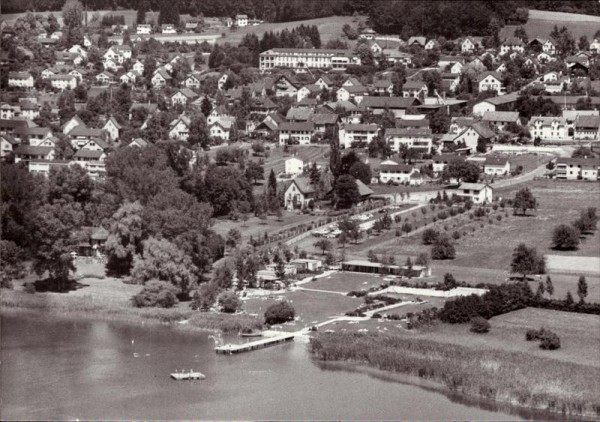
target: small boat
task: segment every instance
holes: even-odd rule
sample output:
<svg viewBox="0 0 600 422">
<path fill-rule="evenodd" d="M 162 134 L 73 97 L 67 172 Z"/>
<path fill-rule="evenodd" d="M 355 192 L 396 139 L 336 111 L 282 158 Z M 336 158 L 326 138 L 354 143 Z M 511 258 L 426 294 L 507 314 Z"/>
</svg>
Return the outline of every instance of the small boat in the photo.
<svg viewBox="0 0 600 422">
<path fill-rule="evenodd" d="M 263 335 L 264 334 L 260 331 L 256 331 L 252 330 L 254 331 L 245 332 L 241 332 L 240 335 L 242 337 L 262 337 Z"/>
<path fill-rule="evenodd" d="M 200 372 L 191 371 L 189 372 L 179 372 L 171 373 L 171 377 L 176 380 L 201 380 L 206 378 L 206 376 Z"/>
</svg>

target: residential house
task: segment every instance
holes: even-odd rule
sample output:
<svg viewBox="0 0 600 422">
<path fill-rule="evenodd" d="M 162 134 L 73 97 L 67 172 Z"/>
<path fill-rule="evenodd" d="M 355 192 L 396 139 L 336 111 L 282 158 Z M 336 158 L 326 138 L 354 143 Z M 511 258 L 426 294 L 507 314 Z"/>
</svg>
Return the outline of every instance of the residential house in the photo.
<svg viewBox="0 0 600 422">
<path fill-rule="evenodd" d="M 95 76 L 95 80 L 102 84 L 109 84 L 113 82 L 114 80 L 114 74 L 111 74 L 113 73 L 106 71 L 104 71 Z"/>
<path fill-rule="evenodd" d="M 9 72 L 8 77 L 8 87 L 15 88 L 23 88 L 28 89 L 33 88 L 34 84 L 34 80 L 32 75 L 28 72 Z"/>
<path fill-rule="evenodd" d="M 394 115 L 396 119 L 404 115 L 405 115 L 407 109 L 413 106 L 419 102 L 419 100 L 412 97 L 407 98 L 401 97 L 371 96 L 367 96 L 360 102 L 359 111 L 368 111 L 376 115 L 382 114 L 390 110 Z"/>
<path fill-rule="evenodd" d="M 574 140 L 600 140 L 600 116 L 581 115 L 576 118 L 574 128 Z"/>
<path fill-rule="evenodd" d="M 136 60 L 134 64 L 132 66 L 132 70 L 138 72 L 141 76 L 144 72 L 145 67 L 144 63 L 139 60 Z"/>
<path fill-rule="evenodd" d="M 567 126 L 565 119 L 561 117 L 543 116 L 533 116 L 530 120 L 529 125 L 529 129 L 532 139 L 539 138 L 542 140 L 564 140 L 568 138 Z"/>
<path fill-rule="evenodd" d="M 300 159 L 293 157 L 286 160 L 285 161 L 285 174 L 290 175 L 298 175 L 303 173 L 304 169 L 304 162 Z"/>
<path fill-rule="evenodd" d="M 15 157 L 15 163 L 18 163 L 22 161 L 27 162 L 31 160 L 53 160 L 55 156 L 55 149 L 52 147 L 48 147 L 36 146 L 20 144 L 13 150 Z"/>
<path fill-rule="evenodd" d="M 399 164 L 391 160 L 387 160 L 382 162 L 376 172 L 376 178 L 378 182 L 386 184 L 389 183 L 409 185 L 411 184 L 411 180 L 421 180 L 420 178 L 410 179 L 414 174 L 419 172 L 414 166 L 406 164 Z"/>
<path fill-rule="evenodd" d="M 176 34 L 177 32 L 174 24 L 162 24 L 161 27 L 161 33 L 164 34 Z"/>
<path fill-rule="evenodd" d="M 283 122 L 278 126 L 279 132 L 279 145 L 292 144 L 309 145 L 315 132 L 314 122 Z"/>
<path fill-rule="evenodd" d="M 182 83 L 186 88 L 190 89 L 194 88 L 195 89 L 199 89 L 201 84 L 199 77 L 193 74 L 189 74 L 184 80 Z"/>
<path fill-rule="evenodd" d="M 362 86 L 362 83 L 355 77 L 349 77 L 349 78 L 345 80 L 342 84 L 343 87 L 354 86 Z"/>
<path fill-rule="evenodd" d="M 313 96 L 319 96 L 317 95 L 321 92 L 321 88 L 318 85 L 314 84 L 310 84 L 304 86 L 297 91 L 296 97 L 296 101 L 299 102 L 303 100 L 303 99 L 312 95 Z"/>
<path fill-rule="evenodd" d="M 477 103 L 473 107 L 473 114 L 481 116 L 487 112 L 506 111 L 510 110 L 514 107 L 519 96 L 519 92 L 514 92 L 508 94 L 495 97 L 488 98 Z"/>
<path fill-rule="evenodd" d="M 471 53 L 478 49 L 482 48 L 483 47 L 482 42 L 482 38 L 480 37 L 466 37 L 460 41 L 459 45 L 462 53 Z"/>
<path fill-rule="evenodd" d="M 261 114 L 266 115 L 277 111 L 277 105 L 269 97 L 265 96 L 263 97 L 259 97 L 254 99 L 251 107 L 251 113 Z"/>
<path fill-rule="evenodd" d="M 400 51 L 397 49 L 384 49 L 382 54 L 387 62 L 392 64 L 401 63 L 407 66 L 411 65 L 413 56 L 412 54 Z"/>
<path fill-rule="evenodd" d="M 0 119 L 0 134 L 9 134 L 11 135 L 16 133 L 25 128 L 29 127 L 28 122 L 24 120 L 10 119 Z"/>
<path fill-rule="evenodd" d="M 213 108 L 207 117 L 207 125 L 209 126 L 213 124 L 217 121 L 221 119 L 224 119 L 233 118 L 224 107 L 220 106 Z"/>
<path fill-rule="evenodd" d="M 516 37 L 509 37 L 502 42 L 500 49 L 500 54 L 504 54 L 515 51 L 520 53 L 524 53 L 525 47 L 524 49 L 524 44 L 522 40 Z"/>
<path fill-rule="evenodd" d="M 82 127 L 86 127 L 85 123 L 81 120 L 79 116 L 75 115 L 62 125 L 62 131 L 65 136 L 66 135 L 74 128 L 81 125 Z"/>
<path fill-rule="evenodd" d="M 385 140 L 394 152 L 399 152 L 403 146 L 421 153 L 430 154 L 432 149 L 433 141 L 433 137 L 431 129 L 427 128 L 388 128 L 385 132 Z"/>
<path fill-rule="evenodd" d="M 356 86 L 352 85 L 350 86 L 343 86 L 336 91 L 336 97 L 338 101 L 347 101 L 354 100 L 355 103 L 360 104 L 364 97 L 369 95 L 369 92 L 367 88 L 361 85 Z"/>
<path fill-rule="evenodd" d="M 515 111 L 486 111 L 483 116 L 482 120 L 487 123 L 501 131 L 506 129 L 505 128 L 508 124 L 513 123 L 519 125 L 521 124 L 519 116 L 519 112 Z"/>
<path fill-rule="evenodd" d="M 380 95 L 387 95 L 385 96 L 393 95 L 393 83 L 391 80 L 387 79 L 380 79 L 382 80 L 378 80 L 374 81 L 373 86 L 373 92 Z"/>
<path fill-rule="evenodd" d="M 223 73 L 219 78 L 217 82 L 218 91 L 219 90 L 224 90 L 225 86 L 226 83 L 229 77 L 230 76 L 226 73 Z"/>
<path fill-rule="evenodd" d="M 296 209 L 303 209 L 309 207 L 317 198 L 317 192 L 314 186 L 310 182 L 310 178 L 306 177 L 297 177 L 293 179 L 291 183 L 285 191 L 284 196 L 284 207 L 289 210 Z"/>
<path fill-rule="evenodd" d="M 589 51 L 596 54 L 600 54 L 600 38 L 595 38 L 590 44 Z"/>
<path fill-rule="evenodd" d="M 435 39 L 431 39 L 424 45 L 425 50 L 433 50 L 438 49 L 441 47 L 439 42 Z"/>
<path fill-rule="evenodd" d="M 136 34 L 139 35 L 146 35 L 150 34 L 152 30 L 152 26 L 149 24 L 138 24 L 136 27 Z"/>
<path fill-rule="evenodd" d="M 353 146 L 353 144 L 369 144 L 377 134 L 379 129 L 377 124 L 341 124 L 338 132 L 339 136 L 340 145 L 346 148 Z"/>
<path fill-rule="evenodd" d="M 13 151 L 21 142 L 16 139 L 11 135 L 5 134 L 0 136 L 0 158 L 4 159 L 8 155 L 10 155 Z"/>
<path fill-rule="evenodd" d="M 172 80 L 171 76 L 168 73 L 165 69 L 157 69 L 157 71 L 156 71 L 151 79 L 152 86 L 155 88 L 161 88 L 166 86 L 168 82 Z"/>
<path fill-rule="evenodd" d="M 118 140 L 120 135 L 119 132 L 122 128 L 122 127 L 112 115 L 101 129 L 105 130 L 108 135 L 109 139 L 114 142 Z"/>
<path fill-rule="evenodd" d="M 171 102 L 172 106 L 180 105 L 184 106 L 191 102 L 198 97 L 198 94 L 188 88 L 180 88 L 176 93 L 171 96 Z"/>
<path fill-rule="evenodd" d="M 404 98 L 412 97 L 417 98 L 422 100 L 428 96 L 428 90 L 427 85 L 424 81 L 411 80 L 407 80 L 402 87 L 402 92 Z"/>
<path fill-rule="evenodd" d="M 235 118 L 221 118 L 216 120 L 213 124 L 209 126 L 209 134 L 211 138 L 218 138 L 228 142 L 231 136 L 231 132 L 234 127 L 235 123 Z"/>
<path fill-rule="evenodd" d="M 276 78 L 273 84 L 273 88 L 277 97 L 287 96 L 290 97 L 296 97 L 301 85 L 293 76 L 284 74 Z"/>
<path fill-rule="evenodd" d="M 145 148 L 149 145 L 148 142 L 141 138 L 135 138 L 126 146 L 131 147 Z"/>
<path fill-rule="evenodd" d="M 77 78 L 71 75 L 54 75 L 49 78 L 50 83 L 53 88 L 61 90 L 68 89 L 76 89 L 78 81 Z"/>
<path fill-rule="evenodd" d="M 465 156 L 453 154 L 441 154 L 433 156 L 432 170 L 434 174 L 439 176 L 443 171 L 448 164 L 455 161 L 465 161 Z"/>
<path fill-rule="evenodd" d="M 248 25 L 248 16 L 245 14 L 239 14 L 235 16 L 235 22 L 236 26 L 240 27 L 244 27 Z"/>
<path fill-rule="evenodd" d="M 462 183 L 454 190 L 449 190 L 449 195 L 451 196 L 456 195 L 462 198 L 471 200 L 475 204 L 482 204 L 491 203 L 493 198 L 493 190 L 491 186 L 487 184 L 481 183 Z"/>
<path fill-rule="evenodd" d="M 559 157 L 556 162 L 555 171 L 555 176 L 557 179 L 576 180 L 583 180 L 598 181 L 598 172 L 600 165 L 600 161 L 596 158 L 571 158 Z"/>
<path fill-rule="evenodd" d="M 68 134 L 72 148 L 78 149 L 82 147 L 90 141 L 96 138 L 104 139 L 107 136 L 105 131 L 102 129 L 88 128 L 83 125 L 76 125 Z"/>
<path fill-rule="evenodd" d="M 527 44 L 535 51 L 541 51 L 548 54 L 552 56 L 556 54 L 556 48 L 553 42 L 550 40 L 539 38 L 532 38 Z"/>
<path fill-rule="evenodd" d="M 286 121 L 284 117 L 277 113 L 269 113 L 255 128 L 253 132 L 264 137 L 274 137 L 278 130 L 280 124 Z"/>
<path fill-rule="evenodd" d="M 184 141 L 188 141 L 187 140 L 189 136 L 189 131 L 191 122 L 190 118 L 182 114 L 181 116 L 174 120 L 170 123 L 169 138 L 172 139 Z"/>
<path fill-rule="evenodd" d="M 495 91 L 497 95 L 503 95 L 505 92 L 503 85 L 501 76 L 496 72 L 491 72 L 487 71 L 489 72 L 484 72 L 477 76 L 477 80 L 479 92 L 491 91 Z"/>
<path fill-rule="evenodd" d="M 74 69 L 70 71 L 69 74 L 70 75 L 74 76 L 77 80 L 78 83 L 82 81 L 84 78 L 87 72 L 84 70 L 76 69 Z"/>
<path fill-rule="evenodd" d="M 465 152 L 472 152 L 476 150 L 477 144 L 480 138 L 487 141 L 492 141 L 496 135 L 494 131 L 490 129 L 486 123 L 480 122 L 474 122 L 463 127 L 456 133 L 448 133 L 441 138 L 442 145 L 444 146 L 444 150 L 449 149 L 449 145 L 464 145 Z"/>
<path fill-rule="evenodd" d="M 334 83 L 332 79 L 327 75 L 323 75 L 319 77 L 315 83 L 321 90 L 325 89 L 329 90 L 330 89 L 334 86 Z"/>
<path fill-rule="evenodd" d="M 321 133 L 325 133 L 328 128 L 334 128 L 338 122 L 339 118 L 338 114 L 332 113 L 315 113 L 310 116 L 310 121 L 314 122 L 315 128 L 315 132 Z"/>
<path fill-rule="evenodd" d="M 185 25 L 185 31 L 188 33 L 194 33 L 197 31 L 199 24 L 198 22 L 186 22 Z"/>
<path fill-rule="evenodd" d="M 24 127 L 14 132 L 14 136 L 22 141 L 27 139 L 30 145 L 35 146 L 54 146 L 54 142 L 52 142 L 44 145 L 44 141 L 53 137 L 52 131 L 48 128 L 44 127 Z"/>
<path fill-rule="evenodd" d="M 491 176 L 504 176 L 510 174 L 510 163 L 508 159 L 504 157 L 498 157 L 488 156 L 484 163 L 484 174 Z"/>
</svg>

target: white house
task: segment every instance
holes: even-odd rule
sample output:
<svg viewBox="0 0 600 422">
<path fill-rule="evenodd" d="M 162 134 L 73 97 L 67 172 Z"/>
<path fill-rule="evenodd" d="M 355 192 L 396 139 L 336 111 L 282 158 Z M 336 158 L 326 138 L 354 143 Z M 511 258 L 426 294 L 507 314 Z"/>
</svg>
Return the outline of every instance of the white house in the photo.
<svg viewBox="0 0 600 422">
<path fill-rule="evenodd" d="M 8 86 L 14 88 L 33 88 L 34 84 L 34 80 L 32 75 L 28 72 L 9 72 L 8 79 Z"/>
<path fill-rule="evenodd" d="M 353 85 L 349 86 L 342 86 L 336 93 L 337 101 L 345 101 L 354 100 L 358 105 L 363 99 L 363 98 L 369 94 L 369 92 L 367 88 L 361 85 L 356 86 Z"/>
<path fill-rule="evenodd" d="M 562 117 L 542 116 L 534 116 L 530 119 L 529 126 L 530 136 L 534 139 L 539 137 L 542 140 L 565 140 L 568 136 L 566 120 Z"/>
<path fill-rule="evenodd" d="M 172 106 L 180 105 L 184 106 L 198 97 L 199 96 L 195 92 L 188 88 L 180 88 L 176 93 L 171 96 L 171 102 Z"/>
<path fill-rule="evenodd" d="M 122 127 L 116 120 L 113 116 L 111 116 L 102 128 L 102 129 L 107 131 L 109 137 L 113 142 L 118 140 L 119 138 L 119 132 L 122 128 Z"/>
<path fill-rule="evenodd" d="M 449 196 L 456 195 L 465 199 L 469 199 L 475 204 L 483 204 L 492 202 L 493 196 L 493 189 L 488 184 L 476 183 L 463 183 L 455 190 L 449 190 Z"/>
<path fill-rule="evenodd" d="M 279 134 L 279 145 L 294 144 L 306 145 L 310 144 L 313 135 L 315 131 L 314 122 L 283 122 L 278 126 Z"/>
<path fill-rule="evenodd" d="M 589 50 L 594 53 L 599 54 L 600 54 L 600 38 L 595 38 L 590 44 Z"/>
<path fill-rule="evenodd" d="M 370 143 L 377 134 L 378 132 L 378 124 L 341 124 L 339 131 L 339 137 L 340 145 L 346 148 L 351 147 L 355 143 Z"/>
<path fill-rule="evenodd" d="M 479 92 L 491 91 L 495 91 L 498 96 L 504 94 L 504 90 L 501 77 L 497 72 L 484 72 L 478 76 L 477 80 Z"/>
<path fill-rule="evenodd" d="M 235 16 L 235 20 L 236 26 L 240 27 L 244 27 L 248 25 L 248 16 L 245 14 L 239 14 Z"/>
<path fill-rule="evenodd" d="M 201 84 L 200 80 L 197 76 L 193 74 L 189 74 L 184 80 L 182 83 L 186 88 L 190 89 L 194 88 L 195 89 L 199 89 Z"/>
<path fill-rule="evenodd" d="M 207 117 L 207 125 L 211 125 L 217 121 L 218 120 L 225 118 L 232 118 L 232 117 L 227 111 L 224 107 L 216 107 L 212 109 L 210 113 Z"/>
<path fill-rule="evenodd" d="M 209 135 L 213 138 L 219 138 L 226 141 L 230 139 L 231 130 L 232 130 L 236 121 L 232 118 L 223 118 L 216 120 L 213 124 L 209 126 Z"/>
<path fill-rule="evenodd" d="M 187 116 L 183 115 L 171 122 L 170 127 L 169 134 L 169 138 L 183 141 L 187 141 L 189 134 L 189 130 L 191 122 Z"/>
<path fill-rule="evenodd" d="M 462 53 L 470 53 L 474 51 L 482 46 L 482 41 L 481 37 L 465 37 L 460 43 L 460 48 Z"/>
<path fill-rule="evenodd" d="M 514 123 L 520 126 L 520 120 L 518 111 L 488 111 L 484 113 L 482 120 L 493 126 L 500 130 L 504 130 L 506 125 L 510 123 Z"/>
<path fill-rule="evenodd" d="M 151 82 L 154 88 L 161 88 L 163 87 L 172 79 L 170 75 L 163 69 L 158 69 L 154 74 L 152 78 L 151 77 Z"/>
<path fill-rule="evenodd" d="M 559 157 L 557 160 L 555 170 L 555 176 L 557 179 L 576 180 L 586 180 L 597 181 L 598 179 L 600 165 L 600 161 L 596 158 L 569 158 Z"/>
<path fill-rule="evenodd" d="M 391 160 L 387 160 L 381 163 L 377 171 L 379 183 L 384 183 L 411 184 L 411 179 L 414 174 L 419 172 L 413 166 L 405 164 L 399 164 Z"/>
<path fill-rule="evenodd" d="M 133 70 L 137 72 L 141 75 L 144 73 L 145 66 L 144 65 L 140 60 L 135 60 L 137 61 L 133 64 L 132 69 Z"/>
<path fill-rule="evenodd" d="M 152 27 L 150 24 L 138 24 L 136 27 L 136 34 L 141 35 L 146 35 L 151 33 Z"/>
<path fill-rule="evenodd" d="M 16 140 L 13 136 L 6 134 L 0 136 L 0 157 L 3 158 L 8 155 L 12 153 L 14 149 L 18 146 L 20 142 Z"/>
<path fill-rule="evenodd" d="M 317 193 L 315 187 L 312 186 L 308 177 L 297 177 L 292 180 L 290 185 L 286 190 L 284 194 L 284 205 L 287 210 L 296 209 L 303 209 L 308 207 L 311 201 L 315 201 Z"/>
<path fill-rule="evenodd" d="M 302 173 L 304 169 L 304 162 L 297 158 L 293 157 L 288 159 L 285 162 L 285 174 L 292 175 L 297 175 L 302 174 Z"/>
<path fill-rule="evenodd" d="M 67 89 L 75 89 L 77 86 L 77 78 L 71 75 L 54 75 L 49 78 L 50 83 L 53 88 L 62 90 Z"/>
<path fill-rule="evenodd" d="M 110 72 L 106 71 L 104 71 L 96 75 L 95 79 L 102 84 L 107 84 L 111 83 L 114 79 L 114 75 Z"/>
<path fill-rule="evenodd" d="M 510 172 L 510 163 L 508 159 L 504 157 L 487 157 L 484 163 L 484 174 L 492 176 L 499 176 L 508 175 Z"/>
<path fill-rule="evenodd" d="M 433 141 L 433 137 L 431 129 L 427 128 L 390 128 L 385 131 L 385 140 L 394 152 L 399 152 L 403 144 L 409 149 L 413 149 L 419 152 L 429 154 L 431 152 Z"/>
<path fill-rule="evenodd" d="M 132 55 L 132 51 L 130 45 L 113 45 L 104 53 L 103 58 L 105 60 L 112 60 L 120 64 L 122 64 L 127 60 L 131 59 Z"/>
<path fill-rule="evenodd" d="M 412 80 L 408 80 L 402 87 L 402 93 L 404 98 L 412 97 L 416 98 L 423 97 L 427 97 L 428 93 L 428 89 L 426 83 L 422 81 Z"/>
<path fill-rule="evenodd" d="M 501 44 L 500 53 L 501 54 L 505 54 L 512 51 L 516 51 L 522 53 L 524 52 L 524 44 L 522 40 L 518 38 L 514 37 L 509 37 Z"/>
<path fill-rule="evenodd" d="M 161 27 L 161 33 L 164 34 L 176 34 L 177 32 L 175 26 L 172 24 L 162 24 Z"/>
</svg>

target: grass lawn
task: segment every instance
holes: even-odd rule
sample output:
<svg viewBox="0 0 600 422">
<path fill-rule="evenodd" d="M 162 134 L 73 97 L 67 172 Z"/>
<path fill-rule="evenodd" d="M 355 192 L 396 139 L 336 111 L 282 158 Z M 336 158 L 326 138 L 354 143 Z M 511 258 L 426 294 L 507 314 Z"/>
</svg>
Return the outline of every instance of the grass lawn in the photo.
<svg viewBox="0 0 600 422">
<path fill-rule="evenodd" d="M 274 32 L 286 29 L 290 30 L 303 24 L 309 26 L 316 25 L 320 33 L 321 39 L 323 45 L 330 40 L 338 38 L 342 38 L 343 34 L 342 29 L 343 25 L 348 24 L 356 26 L 355 18 L 350 16 L 335 16 L 299 21 L 275 23 L 264 23 L 257 26 L 250 26 L 239 28 L 233 30 L 225 28 L 221 31 L 227 35 L 216 42 L 221 43 L 228 42 L 232 44 L 238 44 L 246 34 L 253 33 L 257 35 L 260 40 L 265 32 L 272 31 Z M 348 42 L 350 46 L 354 43 Z"/>
<path fill-rule="evenodd" d="M 554 25 L 562 26 L 566 26 L 577 41 L 584 34 L 591 40 L 595 32 L 600 26 L 600 17 L 596 16 L 568 13 L 547 11 L 529 10 L 529 20 L 524 26 L 530 40 L 531 38 L 537 37 L 549 39 Z M 501 31 L 500 35 L 501 39 L 513 35 L 514 30 L 519 26 L 507 25 Z"/>
<path fill-rule="evenodd" d="M 325 156 L 328 154 L 328 148 L 324 145 L 310 145 L 293 147 L 289 148 L 288 152 L 284 152 L 284 148 L 276 144 L 271 146 L 269 153 L 269 157 L 265 159 L 264 167 L 265 169 L 265 176 L 267 178 L 272 168 L 276 175 L 280 173 L 284 172 L 286 160 L 293 157 L 303 160 L 305 162 L 312 162 L 316 161 L 323 164 L 328 163 L 329 158 Z"/>
<path fill-rule="evenodd" d="M 313 289 L 332 291 L 343 292 L 357 291 L 363 289 L 367 290 L 371 287 L 378 286 L 384 282 L 382 278 L 378 276 L 369 274 L 363 274 L 344 272 L 338 272 L 330 276 L 321 278 L 302 285 L 302 287 Z"/>
<path fill-rule="evenodd" d="M 276 216 L 269 216 L 266 220 L 262 220 L 257 217 L 252 216 L 245 222 L 241 220 L 235 221 L 224 219 L 216 219 L 213 227 L 214 231 L 222 236 L 226 236 L 228 231 L 233 228 L 239 229 L 245 242 L 251 236 L 256 237 L 263 236 L 265 232 L 272 234 L 277 231 L 286 228 L 290 228 L 298 224 L 309 222 L 316 218 L 308 214 L 302 214 L 289 211 L 282 211 L 283 218 L 280 222 Z"/>
<path fill-rule="evenodd" d="M 353 310 L 364 301 L 362 299 L 354 298 L 338 294 L 313 292 L 307 291 L 293 291 L 284 293 L 285 299 L 291 303 L 300 319 L 291 324 L 282 325 L 282 328 L 287 331 L 296 331 L 301 329 L 326 320 L 332 317 L 343 315 L 345 312 Z M 276 299 L 263 298 L 253 298 L 244 301 L 243 309 L 249 313 L 254 313 L 261 317 L 269 306 L 276 302 Z"/>
</svg>

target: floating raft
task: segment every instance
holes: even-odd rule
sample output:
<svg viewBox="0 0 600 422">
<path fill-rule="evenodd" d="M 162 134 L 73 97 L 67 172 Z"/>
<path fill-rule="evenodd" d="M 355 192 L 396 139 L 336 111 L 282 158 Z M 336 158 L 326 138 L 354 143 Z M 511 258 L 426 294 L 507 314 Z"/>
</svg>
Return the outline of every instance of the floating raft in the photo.
<svg viewBox="0 0 600 422">
<path fill-rule="evenodd" d="M 176 380 L 201 380 L 206 378 L 207 377 L 203 374 L 199 372 L 184 372 L 180 373 L 176 372 L 177 373 L 171 373 L 171 377 Z"/>
<path fill-rule="evenodd" d="M 216 354 L 235 354 L 260 349 L 274 345 L 283 343 L 288 342 L 293 340 L 295 336 L 294 334 L 284 334 L 279 336 L 269 337 L 255 341 L 242 344 L 229 344 L 215 347 Z"/>
</svg>

